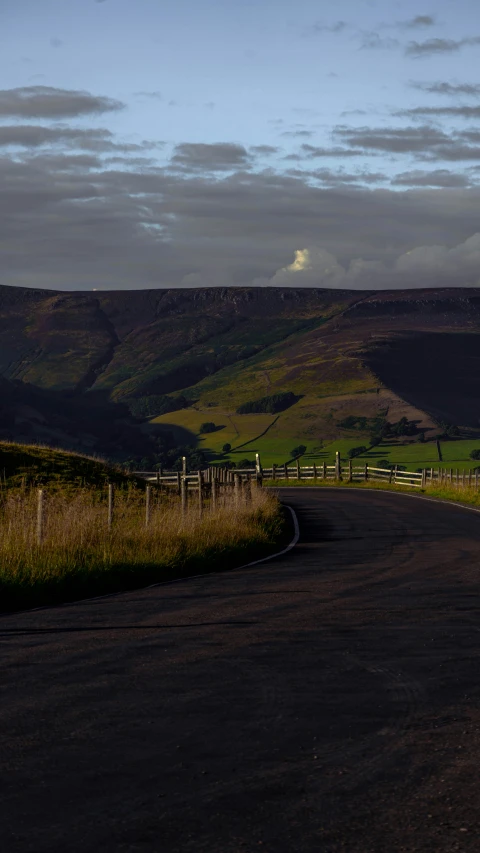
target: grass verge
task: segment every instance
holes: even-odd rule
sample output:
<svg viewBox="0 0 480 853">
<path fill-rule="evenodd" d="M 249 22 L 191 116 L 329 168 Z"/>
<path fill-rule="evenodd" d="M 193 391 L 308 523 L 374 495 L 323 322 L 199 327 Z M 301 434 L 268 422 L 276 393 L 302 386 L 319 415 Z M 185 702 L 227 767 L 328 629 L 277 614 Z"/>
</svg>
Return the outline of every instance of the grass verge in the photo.
<svg viewBox="0 0 480 853">
<path fill-rule="evenodd" d="M 350 489 L 357 489 L 390 491 L 424 495 L 430 497 L 467 505 L 480 506 L 480 492 L 471 487 L 459 485 L 458 487 L 444 484 L 440 485 L 436 484 L 428 485 L 423 489 L 397 484 L 382 483 L 378 481 L 361 482 L 341 482 L 330 480 L 324 481 L 320 479 L 316 481 L 310 480 L 278 480 L 264 480 L 263 485 L 270 488 L 281 487 L 315 487 L 326 488 L 330 487 Z"/>
<path fill-rule="evenodd" d="M 47 496 L 44 538 L 40 546 L 36 540 L 36 492 L 3 493 L 0 510 L 0 611 L 5 612 L 61 603 L 99 595 L 130 590 L 155 583 L 239 566 L 273 553 L 290 540 L 290 527 L 282 507 L 274 496 L 260 489 L 253 489 L 251 502 L 236 508 L 230 503 L 220 506 L 214 514 L 207 506 L 201 519 L 193 505 L 184 518 L 179 511 L 178 500 L 159 495 L 155 496 L 148 528 L 145 523 L 144 495 L 135 488 L 116 493 L 113 529 L 108 530 L 104 492 L 84 489 L 68 495 L 55 492 Z"/>
</svg>

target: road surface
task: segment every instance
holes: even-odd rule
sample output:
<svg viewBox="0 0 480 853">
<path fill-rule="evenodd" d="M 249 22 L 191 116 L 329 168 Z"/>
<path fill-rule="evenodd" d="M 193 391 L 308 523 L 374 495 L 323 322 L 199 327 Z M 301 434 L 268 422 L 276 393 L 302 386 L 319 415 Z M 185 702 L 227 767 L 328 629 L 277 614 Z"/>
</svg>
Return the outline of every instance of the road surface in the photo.
<svg viewBox="0 0 480 853">
<path fill-rule="evenodd" d="M 282 499 L 297 510 L 301 531 L 300 543 L 288 554 L 258 566 L 99 600 L 0 618 L 2 648 L 0 849 L 6 853 L 227 853 L 262 850 L 272 853 L 369 853 L 472 851 L 480 850 L 480 513 L 388 492 L 295 488 L 282 492 Z"/>
</svg>

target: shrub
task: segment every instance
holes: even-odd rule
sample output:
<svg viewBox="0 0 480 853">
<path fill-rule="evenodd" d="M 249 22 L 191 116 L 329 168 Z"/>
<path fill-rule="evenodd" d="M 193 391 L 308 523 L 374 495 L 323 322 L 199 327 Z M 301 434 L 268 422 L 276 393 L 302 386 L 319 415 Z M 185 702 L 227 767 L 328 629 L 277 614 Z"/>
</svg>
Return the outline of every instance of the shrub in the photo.
<svg viewBox="0 0 480 853">
<path fill-rule="evenodd" d="M 237 463 L 237 468 L 241 469 L 248 468 L 255 468 L 256 464 L 255 460 L 250 460 L 245 458 L 241 460 L 241 461 Z"/>
<path fill-rule="evenodd" d="M 230 452 L 231 448 L 231 444 L 229 443 L 225 443 L 222 447 L 222 451 L 226 453 Z"/>
<path fill-rule="evenodd" d="M 205 422 L 200 425 L 199 433 L 202 434 L 207 434 L 215 432 L 217 428 L 214 422 Z"/>
<path fill-rule="evenodd" d="M 470 452 L 470 458 L 474 460 L 479 460 L 480 458 L 480 449 L 475 449 Z"/>
</svg>

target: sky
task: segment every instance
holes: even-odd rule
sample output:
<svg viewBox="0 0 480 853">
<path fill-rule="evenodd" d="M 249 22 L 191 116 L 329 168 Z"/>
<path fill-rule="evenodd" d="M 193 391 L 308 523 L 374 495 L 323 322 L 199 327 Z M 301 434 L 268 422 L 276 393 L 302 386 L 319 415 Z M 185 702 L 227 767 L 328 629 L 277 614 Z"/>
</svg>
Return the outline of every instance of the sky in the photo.
<svg viewBox="0 0 480 853">
<path fill-rule="evenodd" d="M 337 0 L 333 5 L 310 0 L 60 0 L 0 0 L 0 284 L 71 291 L 180 287 L 273 286 L 368 289 L 480 286 L 480 72 L 480 5 L 469 0 L 438 0 L 423 5 L 407 0 Z"/>
</svg>

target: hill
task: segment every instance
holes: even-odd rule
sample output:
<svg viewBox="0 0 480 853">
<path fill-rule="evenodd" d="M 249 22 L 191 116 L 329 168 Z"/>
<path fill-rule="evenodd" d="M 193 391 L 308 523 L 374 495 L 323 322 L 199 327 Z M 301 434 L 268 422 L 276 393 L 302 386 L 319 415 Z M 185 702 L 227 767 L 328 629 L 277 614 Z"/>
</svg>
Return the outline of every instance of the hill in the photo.
<svg viewBox="0 0 480 853">
<path fill-rule="evenodd" d="M 403 419 L 416 425 L 416 433 L 404 436 L 409 442 L 443 433 L 447 424 L 457 425 L 468 438 L 480 437 L 480 289 L 442 289 L 369 292 L 278 288 L 218 288 L 64 293 L 2 286 L 0 290 L 0 372 L 2 399 L 0 438 L 42 441 L 136 465 L 173 464 L 181 452 L 203 450 L 208 459 L 220 458 L 223 445 L 232 445 L 231 459 L 247 458 L 256 450 L 283 457 L 301 442 L 313 454 L 333 440 L 360 445 L 370 438 L 375 418 L 395 425 Z M 282 411 L 268 411 L 267 399 L 290 400 Z M 351 417 L 360 419 L 354 428 L 342 426 Z M 215 425 L 209 433 L 200 428 L 206 423 Z"/>
<path fill-rule="evenodd" d="M 144 481 L 125 474 L 120 468 L 109 465 L 101 460 L 75 453 L 36 445 L 27 445 L 1 441 L 0 446 L 0 474 L 3 488 L 23 486 L 48 486 L 50 490 L 72 486 L 93 487 L 104 486 L 108 483 L 119 485 L 133 484 L 144 485 Z"/>
</svg>

